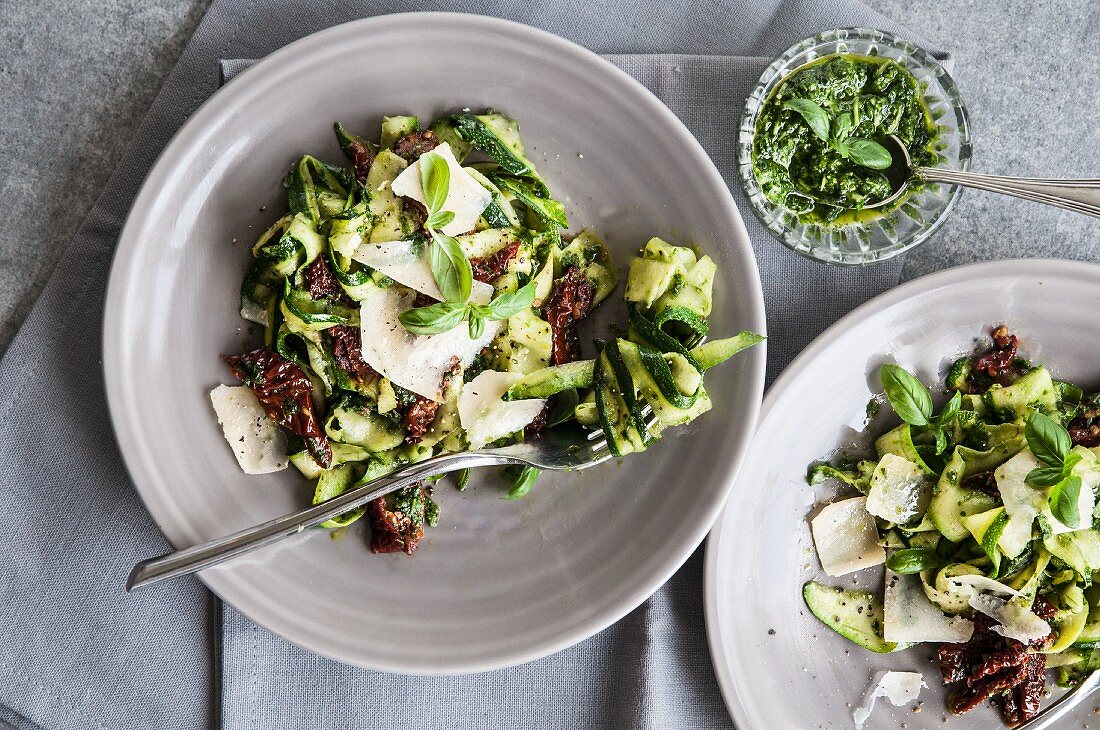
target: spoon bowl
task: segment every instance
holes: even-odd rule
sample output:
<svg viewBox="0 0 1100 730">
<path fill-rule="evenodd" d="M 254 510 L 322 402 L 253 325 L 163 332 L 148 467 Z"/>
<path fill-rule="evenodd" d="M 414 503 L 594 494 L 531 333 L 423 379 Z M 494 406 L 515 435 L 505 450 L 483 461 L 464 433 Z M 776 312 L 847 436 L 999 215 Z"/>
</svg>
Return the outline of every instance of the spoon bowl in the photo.
<svg viewBox="0 0 1100 730">
<path fill-rule="evenodd" d="M 875 209 L 889 206 L 897 201 L 907 193 L 915 177 L 910 155 L 907 148 L 900 138 L 895 135 L 887 135 L 889 136 L 876 140 L 890 153 L 892 161 L 890 166 L 881 171 L 891 185 L 892 194 L 878 202 L 865 206 L 866 209 Z"/>
</svg>

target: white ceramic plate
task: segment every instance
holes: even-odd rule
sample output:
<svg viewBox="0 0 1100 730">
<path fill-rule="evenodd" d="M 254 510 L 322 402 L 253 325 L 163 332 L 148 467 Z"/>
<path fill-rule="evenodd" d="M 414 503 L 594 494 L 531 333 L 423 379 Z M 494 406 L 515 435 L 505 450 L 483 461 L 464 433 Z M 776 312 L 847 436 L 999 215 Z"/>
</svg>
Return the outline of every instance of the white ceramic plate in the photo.
<svg viewBox="0 0 1100 730">
<path fill-rule="evenodd" d="M 219 358 L 257 343 L 238 314 L 238 290 L 249 257 L 247 247 L 286 205 L 279 181 L 291 163 L 306 151 L 334 161 L 343 160 L 331 131 L 333 120 L 373 136 L 383 114 L 414 113 L 426 118 L 465 107 L 499 109 L 520 120 L 529 153 L 568 209 L 574 231 L 589 225 L 605 235 L 620 265 L 653 234 L 696 244 L 715 258 L 721 273 L 711 325 L 716 334 L 764 328 L 762 296 L 748 238 L 727 188 L 699 145 L 669 110 L 627 75 L 575 44 L 521 25 L 475 15 L 421 14 L 382 17 L 341 25 L 288 46 L 248 70 L 209 100 L 178 133 L 147 178 L 121 236 L 110 281 L 105 318 L 104 351 L 106 383 L 116 434 L 131 475 L 154 518 L 172 544 L 185 547 L 307 505 L 311 487 L 293 470 L 262 477 L 243 476 L 220 434 L 206 394 L 215 384 L 234 381 Z M 455 673 L 490 669 L 530 660 L 578 642 L 625 615 L 658 588 L 696 548 L 717 514 L 748 444 L 762 392 L 765 351 L 759 346 L 707 375 L 716 411 L 645 455 L 579 475 L 546 476 L 523 502 L 503 502 L 500 482 L 486 482 L 463 494 L 441 486 L 441 526 L 429 530 L 416 557 L 370 555 L 360 526 L 336 542 L 318 531 L 201 576 L 214 591 L 255 621 L 296 643 L 342 661 L 396 672 Z"/>
<path fill-rule="evenodd" d="M 863 650 L 827 629 L 808 612 L 800 595 L 803 583 L 816 577 L 836 586 L 851 578 L 831 579 L 821 573 L 806 520 L 815 492 L 804 482 L 808 465 L 844 446 L 861 443 L 866 404 L 878 387 L 877 370 L 884 361 L 898 362 L 929 384 L 940 382 L 950 361 L 972 350 L 976 339 L 988 339 L 989 325 L 1004 323 L 1021 338 L 1021 355 L 1050 366 L 1056 376 L 1091 388 L 1100 385 L 1096 315 L 1100 297 L 1100 266 L 1066 261 L 1018 260 L 965 266 L 925 277 L 888 292 L 859 308 L 822 334 L 792 363 L 770 389 L 749 457 L 707 544 L 705 597 L 708 635 L 716 673 L 731 715 L 739 728 L 852 728 L 851 708 L 859 702 L 875 670 L 922 671 L 930 688 L 922 691 L 923 709 L 919 714 L 881 700 L 866 728 L 999 728 L 1000 714 L 985 706 L 961 717 L 948 717 L 939 672 L 927 647 L 882 656 Z M 1066 726 L 1094 717 L 1095 702 L 1086 702 Z M 882 587 L 880 568 L 863 571 L 859 582 Z"/>
</svg>

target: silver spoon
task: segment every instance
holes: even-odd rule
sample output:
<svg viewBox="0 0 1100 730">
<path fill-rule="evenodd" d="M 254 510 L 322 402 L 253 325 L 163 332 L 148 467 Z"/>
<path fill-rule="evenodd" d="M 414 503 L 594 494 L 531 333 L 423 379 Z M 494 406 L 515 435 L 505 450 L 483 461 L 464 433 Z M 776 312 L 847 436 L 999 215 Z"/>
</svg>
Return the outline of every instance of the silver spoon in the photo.
<svg viewBox="0 0 1100 730">
<path fill-rule="evenodd" d="M 933 167 L 914 167 L 907 149 L 897 136 L 891 135 L 879 140 L 892 156 L 892 164 L 884 172 L 894 191 L 889 197 L 865 208 L 879 208 L 890 204 L 902 197 L 912 182 L 941 183 L 991 191 L 1062 208 L 1100 218 L 1100 179 L 1049 179 L 997 176 Z"/>
</svg>

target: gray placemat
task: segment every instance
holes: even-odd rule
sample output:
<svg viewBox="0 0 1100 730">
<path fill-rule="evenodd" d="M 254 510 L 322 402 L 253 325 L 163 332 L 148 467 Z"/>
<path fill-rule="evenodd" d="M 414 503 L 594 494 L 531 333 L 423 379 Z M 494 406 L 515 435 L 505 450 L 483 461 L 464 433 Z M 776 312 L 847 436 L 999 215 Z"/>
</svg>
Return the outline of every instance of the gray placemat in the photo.
<svg viewBox="0 0 1100 730">
<path fill-rule="evenodd" d="M 222 80 L 217 59 L 258 58 L 310 32 L 358 17 L 405 10 L 447 9 L 498 15 L 545 28 L 603 53 L 658 94 L 692 128 L 734 190 L 733 125 L 747 90 L 771 57 L 804 36 L 829 27 L 861 25 L 904 31 L 856 2 L 769 1 L 756 3 L 668 2 L 461 2 L 292 3 L 285 0 L 214 1 L 93 210 L 59 263 L 49 284 L 0 364 L 1 474 L 7 492 L 0 504 L 0 527 L 7 539 L 0 553 L 0 722 L 15 728 L 202 728 L 211 724 L 211 635 L 205 591 L 192 579 L 129 596 L 121 588 L 133 562 L 169 547 L 155 530 L 125 473 L 109 428 L 100 370 L 100 324 L 108 264 L 122 222 L 143 177 L 171 135 Z M 716 727 L 729 725 L 709 664 L 702 619 L 701 564 L 698 554 L 656 595 L 614 627 L 558 655 L 509 670 L 460 678 L 399 677 L 345 667 L 293 647 L 227 608 L 224 619 L 224 726 L 229 728 L 348 727 Z M 769 314 L 769 378 L 821 329 L 847 310 L 897 282 L 898 263 L 861 271 L 832 269 L 800 259 L 766 236 L 755 220 L 747 218 L 766 292 Z"/>
</svg>

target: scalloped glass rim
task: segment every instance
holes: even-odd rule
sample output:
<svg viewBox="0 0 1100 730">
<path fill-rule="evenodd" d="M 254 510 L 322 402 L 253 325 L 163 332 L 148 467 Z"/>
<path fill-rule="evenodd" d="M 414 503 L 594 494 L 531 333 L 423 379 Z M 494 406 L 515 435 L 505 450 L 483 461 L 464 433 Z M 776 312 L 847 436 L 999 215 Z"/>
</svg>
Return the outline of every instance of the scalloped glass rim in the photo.
<svg viewBox="0 0 1100 730">
<path fill-rule="evenodd" d="M 751 158 L 757 116 L 764 102 L 776 86 L 794 71 L 817 58 L 838 53 L 855 53 L 888 57 L 903 64 L 925 86 L 925 99 L 940 128 L 942 166 L 965 171 L 970 168 L 971 144 L 969 117 L 953 79 L 934 57 L 921 47 L 884 31 L 859 28 L 844 28 L 822 32 L 791 47 L 768 66 L 747 99 L 740 123 L 737 152 L 739 177 L 753 213 L 770 233 L 795 252 L 812 259 L 841 265 L 860 266 L 890 259 L 924 242 L 940 228 L 961 194 L 959 186 L 929 186 L 911 196 L 896 209 L 874 220 L 834 227 L 800 222 L 794 213 L 773 203 L 763 195 L 753 173 Z"/>
</svg>

